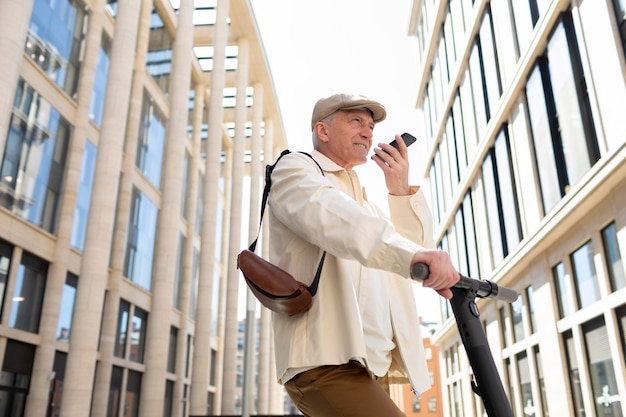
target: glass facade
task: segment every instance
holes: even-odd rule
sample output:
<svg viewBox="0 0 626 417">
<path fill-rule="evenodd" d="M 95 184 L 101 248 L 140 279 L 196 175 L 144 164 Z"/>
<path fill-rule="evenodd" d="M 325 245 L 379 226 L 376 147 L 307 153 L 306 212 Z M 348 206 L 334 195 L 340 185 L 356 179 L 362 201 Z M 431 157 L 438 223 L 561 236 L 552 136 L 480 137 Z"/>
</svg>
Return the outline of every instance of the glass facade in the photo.
<svg viewBox="0 0 626 417">
<path fill-rule="evenodd" d="M 86 23 L 88 19 L 87 8 L 78 0 L 61 0 L 57 1 L 43 0 L 34 0 L 25 49 L 25 53 L 60 87 L 72 98 L 76 92 L 80 68 L 81 52 L 85 38 Z"/>
<path fill-rule="evenodd" d="M 479 300 L 485 331 L 515 415 L 541 416 L 560 415 L 623 415 L 626 386 L 622 383 L 624 362 L 623 316 L 626 299 L 623 261 L 625 228 L 621 189 L 624 173 L 612 175 L 606 164 L 624 148 L 623 114 L 609 115 L 616 102 L 625 107 L 623 36 L 624 8 L 621 0 L 604 3 L 513 0 L 484 2 L 451 0 L 413 3 L 417 12 L 412 22 L 420 57 L 419 106 L 422 110 L 422 133 L 428 146 L 426 168 L 438 247 L 449 252 L 460 273 L 500 283 L 517 290 L 521 296 L 512 304 Z M 485 416 L 481 401 L 469 390 L 472 375 L 449 365 L 445 371 L 443 407 L 447 416 Z M 460 338 L 444 331 L 435 335 L 436 342 L 444 347 L 449 364 Z M 443 319 L 454 319 L 446 302 L 441 302 Z M 605 177 L 614 179 L 605 188 L 594 180 Z"/>
<path fill-rule="evenodd" d="M 0 15 L 11 18 L 11 25 L 0 32 L 2 81 L 0 91 L 0 165 L 0 356 L 0 415 L 22 417 L 25 413 L 53 417 L 67 414 L 121 416 L 156 415 L 188 417 L 206 412 L 208 389 L 211 412 L 215 403 L 234 398 L 241 390 L 217 369 L 239 359 L 223 354 L 229 338 L 224 333 L 236 316 L 219 314 L 228 296 L 222 291 L 231 258 L 224 250 L 230 226 L 231 188 L 234 180 L 264 172 L 228 172 L 235 151 L 228 145 L 239 122 L 245 130 L 247 149 L 251 132 L 258 128 L 265 146 L 286 147 L 282 121 L 265 54 L 255 53 L 262 45 L 250 3 L 234 0 L 231 13 L 218 14 L 216 1 L 184 3 L 195 8 L 185 22 L 179 0 L 129 1 L 106 0 L 99 6 L 87 0 L 27 0 L 23 2 L 0 1 Z M 241 52 L 246 51 L 247 88 L 240 98 L 236 81 Z M 242 102 L 250 118 L 261 109 L 261 120 L 235 121 L 234 115 Z M 142 399 L 142 390 L 161 393 L 160 398 Z M 196 371 L 195 362 L 210 363 L 211 369 Z M 169 81 L 175 77 L 189 80 L 185 87 Z M 271 139 L 264 129 L 265 122 L 272 122 Z M 248 165 L 251 153 L 246 149 L 242 157 Z M 238 41 L 245 38 L 248 47 L 240 50 Z M 228 33 L 222 38 L 212 36 L 223 29 Z M 174 50 L 182 38 L 188 46 Z M 206 153 L 215 143 L 219 145 L 212 155 Z M 172 109 L 174 102 L 184 103 L 183 108 Z M 172 328 L 172 337 L 161 339 Z M 261 100 L 256 91 L 265 91 Z"/>
<path fill-rule="evenodd" d="M 0 170 L 0 204 L 17 215 L 49 232 L 54 233 L 57 219 L 59 200 L 64 177 L 67 149 L 71 127 L 68 121 L 63 118 L 54 107 L 21 78 L 18 83 L 13 105 L 14 106 Z"/>
<path fill-rule="evenodd" d="M 91 203 L 92 186 L 95 173 L 95 166 L 97 154 L 97 148 L 92 142 L 87 140 L 84 148 L 79 187 L 77 196 L 75 212 L 74 213 L 71 242 L 72 247 L 82 251 L 84 248 L 84 243 L 88 220 L 89 210 Z"/>
<path fill-rule="evenodd" d="M 124 275 L 130 279 L 130 280 L 146 290 L 150 290 L 152 285 L 152 272 L 155 238 L 158 213 L 158 209 L 154 203 L 150 201 L 148 197 L 135 188 L 132 197 L 127 239 L 125 264 L 124 265 Z"/>
<path fill-rule="evenodd" d="M 39 327 L 48 267 L 48 263 L 41 259 L 28 253 L 23 253 L 21 262 L 18 268 L 12 299 L 9 321 L 8 323 L 9 327 L 35 333 L 39 333 Z"/>
</svg>

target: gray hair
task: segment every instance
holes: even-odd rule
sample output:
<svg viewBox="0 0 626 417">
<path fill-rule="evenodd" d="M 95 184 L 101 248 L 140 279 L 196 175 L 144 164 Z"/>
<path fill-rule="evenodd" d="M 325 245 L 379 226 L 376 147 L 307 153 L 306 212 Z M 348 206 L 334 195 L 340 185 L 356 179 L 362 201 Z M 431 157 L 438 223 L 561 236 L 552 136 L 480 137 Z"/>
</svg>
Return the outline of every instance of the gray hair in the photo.
<svg viewBox="0 0 626 417">
<path fill-rule="evenodd" d="M 313 148 L 316 150 L 320 149 L 319 148 L 319 138 L 315 130 L 313 130 L 312 133 L 312 140 Z M 333 120 L 336 113 L 337 112 L 335 112 L 319 121 L 329 124 L 331 124 Z"/>
</svg>

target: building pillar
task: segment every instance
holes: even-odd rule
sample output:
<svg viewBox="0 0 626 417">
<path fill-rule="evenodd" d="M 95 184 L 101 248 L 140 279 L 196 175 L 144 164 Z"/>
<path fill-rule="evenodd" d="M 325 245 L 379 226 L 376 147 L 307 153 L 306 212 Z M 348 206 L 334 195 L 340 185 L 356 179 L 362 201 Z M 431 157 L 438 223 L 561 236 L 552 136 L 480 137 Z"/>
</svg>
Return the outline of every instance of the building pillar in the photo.
<svg viewBox="0 0 626 417">
<path fill-rule="evenodd" d="M 259 232 L 261 189 L 261 129 L 263 106 L 263 86 L 259 83 L 255 83 L 253 87 L 252 128 L 250 148 L 251 152 L 251 159 L 249 167 L 250 183 L 250 192 L 248 242 L 252 242 Z M 246 288 L 246 319 L 244 360 L 242 396 L 242 416 L 249 416 L 254 409 L 255 392 L 261 402 L 260 388 L 263 384 L 261 369 L 268 364 L 259 362 L 259 373 L 256 379 L 256 340 L 257 336 L 256 327 L 256 311 L 258 303 L 251 291 Z"/>
<path fill-rule="evenodd" d="M 82 417 L 89 415 L 96 362 L 98 355 L 98 343 L 102 309 L 108 274 L 108 257 L 115 215 L 116 200 L 130 95 L 135 50 L 127 45 L 134 45 L 137 35 L 140 2 L 128 0 L 119 2 L 111 54 L 107 94 L 105 98 L 100 138 L 107 138 L 99 142 L 92 193 L 92 199 L 73 317 L 73 332 L 82 336 L 71 341 L 64 378 L 66 382 L 62 396 L 62 412 L 64 417 Z"/>
<path fill-rule="evenodd" d="M 237 254 L 241 251 L 242 205 L 242 197 L 244 169 L 245 133 L 247 117 L 246 92 L 248 84 L 249 50 L 249 42 L 245 39 L 240 39 L 238 43 L 238 65 L 236 76 L 235 135 L 233 142 L 233 158 L 230 213 L 230 235 L 227 263 L 227 286 L 224 345 L 224 353 L 222 406 L 221 410 L 223 414 L 234 414 L 238 392 L 236 386 L 236 367 L 238 323 L 239 271 L 236 264 Z"/>
<path fill-rule="evenodd" d="M 0 96 L 0 161 L 2 161 L 8 129 L 13 107 L 13 102 L 18 78 L 21 66 L 22 58 L 28 31 L 30 18 L 34 0 L 1 0 L 0 5 L 0 52 L 0 91 L 4 92 Z"/>
<path fill-rule="evenodd" d="M 214 42 L 213 69 L 211 73 L 209 105 L 208 106 L 208 128 L 206 146 L 206 165 L 203 190 L 202 240 L 199 271 L 198 294 L 193 361 L 194 367 L 192 374 L 190 415 L 208 415 L 208 388 L 210 369 L 211 333 L 211 310 L 214 273 L 216 267 L 215 256 L 215 243 L 217 201 L 219 197 L 220 160 L 222 145 L 223 123 L 223 92 L 226 80 L 225 63 L 225 51 L 228 39 L 229 0 L 218 0 L 216 8 L 216 21 L 214 31 Z M 215 399 L 219 401 L 219 391 Z"/>
<path fill-rule="evenodd" d="M 199 257 L 194 256 L 195 244 L 196 205 L 198 197 L 199 171 L 201 160 L 201 132 L 204 109 L 204 96 L 207 86 L 203 84 L 196 84 L 195 91 L 192 124 L 192 144 L 190 164 L 188 168 L 190 175 L 188 183 L 187 239 L 185 248 L 184 273 L 184 284 L 181 290 L 182 294 L 181 312 L 176 354 L 176 379 L 175 383 L 172 410 L 172 416 L 184 416 L 185 407 L 189 394 L 185 392 L 185 387 L 188 382 L 187 365 L 187 349 L 191 348 L 192 343 L 188 343 L 188 324 L 197 317 L 192 314 L 191 297 L 197 297 L 197 291 L 192 285 L 195 273 L 199 276 L 196 263 Z M 203 353 L 209 361 L 211 354 L 210 349 L 199 353 Z M 193 363 L 189 363 L 189 371 L 193 370 Z"/>
<path fill-rule="evenodd" d="M 77 95 L 76 123 L 74 123 L 68 153 L 64 187 L 60 201 L 59 216 L 57 224 L 57 240 L 54 249 L 54 257 L 49 269 L 46 283 L 45 296 L 43 301 L 39 333 L 41 341 L 35 355 L 32 374 L 32 380 L 29 390 L 29 399 L 26 404 L 25 416 L 40 416 L 45 414 L 50 400 L 50 383 L 56 378 L 51 374 L 54 365 L 57 325 L 68 268 L 68 254 L 71 249 L 71 237 L 78 190 L 80 182 L 85 143 L 89 126 L 89 114 L 95 76 L 95 71 L 102 33 L 103 13 L 92 13 L 86 40 L 85 55 L 81 65 L 81 73 Z M 63 385 L 67 387 L 73 383 L 85 384 L 85 381 L 73 381 L 65 380 Z M 99 5 L 95 9 L 104 9 L 104 0 L 98 0 Z"/>
<path fill-rule="evenodd" d="M 108 409 L 109 396 L 119 314 L 120 296 L 120 289 L 123 277 L 123 271 L 128 223 L 134 177 L 139 127 L 143 100 L 143 81 L 146 75 L 142 72 L 134 71 L 130 95 L 124 151 L 121 170 L 124 174 L 120 178 L 116 206 L 116 217 L 112 239 L 110 261 L 110 270 L 107 287 L 107 295 L 104 301 L 100 342 L 100 358 L 96 366 L 96 371 L 92 404 L 91 417 L 105 417 Z M 146 1 L 141 3 L 139 14 L 138 32 L 134 62 L 135 68 L 141 68 L 145 65 L 150 33 L 150 21 L 152 10 L 151 2 Z M 124 378 L 122 389 L 126 383 Z"/>
<path fill-rule="evenodd" d="M 166 131 L 161 201 L 156 240 L 152 287 L 152 299 L 150 315 L 147 325 L 147 334 L 145 357 L 145 372 L 142 378 L 140 416 L 151 417 L 163 414 L 171 319 L 174 279 L 178 265 L 177 261 L 181 199 L 180 187 L 183 182 L 183 168 L 185 156 L 186 134 L 188 115 L 188 106 L 193 50 L 193 0 L 181 0 L 178 16 L 178 24 L 173 51 L 172 62 L 170 97 L 170 116 Z"/>
</svg>

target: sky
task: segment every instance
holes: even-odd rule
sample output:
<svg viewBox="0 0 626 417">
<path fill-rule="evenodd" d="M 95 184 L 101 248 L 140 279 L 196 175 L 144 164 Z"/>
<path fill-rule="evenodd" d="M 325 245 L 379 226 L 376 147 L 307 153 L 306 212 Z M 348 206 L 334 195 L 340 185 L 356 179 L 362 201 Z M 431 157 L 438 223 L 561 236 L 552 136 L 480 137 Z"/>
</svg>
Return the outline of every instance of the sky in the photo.
<svg viewBox="0 0 626 417">
<path fill-rule="evenodd" d="M 409 148 L 411 166 L 410 184 L 422 184 L 424 173 L 423 155 L 426 148 L 421 140 L 420 112 L 416 107 L 418 80 L 417 38 L 410 36 L 408 30 L 413 0 L 250 0 L 255 14 L 272 74 L 289 148 L 293 150 L 311 151 L 312 147 L 310 122 L 312 109 L 317 99 L 337 93 L 351 93 L 365 95 L 382 103 L 387 108 L 387 118 L 375 126 L 373 143 L 390 142 L 396 134 L 409 132 L 418 138 L 418 142 Z M 373 160 L 356 169 L 371 199 L 388 213 L 383 174 Z M 418 296 L 424 308 L 418 308 L 426 320 L 437 319 L 428 315 L 428 311 L 437 311 L 437 295 L 416 285 L 418 292 L 428 291 L 425 297 Z"/>
</svg>

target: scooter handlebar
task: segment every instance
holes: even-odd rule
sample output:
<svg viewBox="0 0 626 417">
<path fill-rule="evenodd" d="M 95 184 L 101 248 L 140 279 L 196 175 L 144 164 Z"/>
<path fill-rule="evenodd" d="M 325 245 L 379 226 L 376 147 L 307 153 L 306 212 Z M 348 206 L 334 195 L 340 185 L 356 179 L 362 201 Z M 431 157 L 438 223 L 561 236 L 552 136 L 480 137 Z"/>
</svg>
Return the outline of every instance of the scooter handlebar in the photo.
<svg viewBox="0 0 626 417">
<path fill-rule="evenodd" d="M 509 288 L 500 286 L 490 281 L 473 279 L 460 275 L 459 281 L 455 284 L 454 288 L 468 289 L 473 290 L 479 298 L 486 298 L 495 299 L 511 303 L 518 299 L 519 294 L 516 290 Z M 430 274 L 428 264 L 418 262 L 413 265 L 411 270 L 413 279 L 421 281 L 426 280 Z"/>
</svg>

